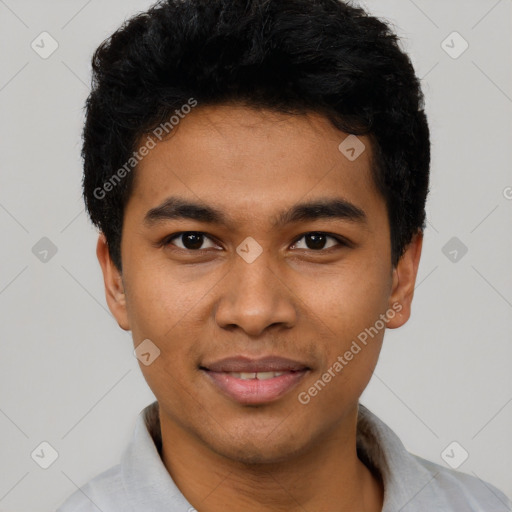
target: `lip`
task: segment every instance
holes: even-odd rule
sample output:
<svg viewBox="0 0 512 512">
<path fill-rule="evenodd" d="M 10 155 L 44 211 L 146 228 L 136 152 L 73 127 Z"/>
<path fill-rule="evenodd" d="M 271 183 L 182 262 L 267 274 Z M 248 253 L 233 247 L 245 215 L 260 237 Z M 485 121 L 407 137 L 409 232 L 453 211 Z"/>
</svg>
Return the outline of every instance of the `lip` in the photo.
<svg viewBox="0 0 512 512">
<path fill-rule="evenodd" d="M 250 405 L 269 403 L 277 400 L 297 386 L 307 373 L 312 369 L 301 362 L 278 356 L 268 356 L 256 359 L 241 356 L 227 358 L 200 366 L 200 369 L 214 387 L 229 398 L 241 404 Z M 237 373 L 286 372 L 282 375 L 263 380 L 255 379 L 242 379 L 229 374 L 232 372 Z"/>
<path fill-rule="evenodd" d="M 275 401 L 296 387 L 299 383 L 310 370 L 306 369 L 295 371 L 287 371 L 285 374 L 264 380 L 252 379 L 244 380 L 240 378 L 233 376 L 226 372 L 215 372 L 202 368 L 201 370 L 212 384 L 225 395 L 237 402 L 241 404 L 248 405 L 262 404 Z"/>
</svg>

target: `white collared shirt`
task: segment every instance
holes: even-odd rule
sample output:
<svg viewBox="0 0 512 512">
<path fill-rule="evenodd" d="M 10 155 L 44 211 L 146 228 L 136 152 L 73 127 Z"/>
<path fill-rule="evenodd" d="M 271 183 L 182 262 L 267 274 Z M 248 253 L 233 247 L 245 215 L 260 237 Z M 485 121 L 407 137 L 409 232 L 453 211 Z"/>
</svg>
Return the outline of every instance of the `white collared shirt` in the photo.
<svg viewBox="0 0 512 512">
<path fill-rule="evenodd" d="M 501 491 L 475 477 L 446 468 L 409 453 L 395 433 L 364 406 L 360 404 L 357 431 L 357 447 L 361 458 L 380 473 L 384 487 L 384 502 L 382 512 L 512 512 L 512 503 Z M 155 401 L 144 409 L 139 415 L 132 439 L 123 453 L 120 463 L 97 476 L 69 497 L 56 512 L 191 512 L 195 511 L 177 487 L 164 465 L 159 454 L 161 444 L 157 402 Z"/>
</svg>

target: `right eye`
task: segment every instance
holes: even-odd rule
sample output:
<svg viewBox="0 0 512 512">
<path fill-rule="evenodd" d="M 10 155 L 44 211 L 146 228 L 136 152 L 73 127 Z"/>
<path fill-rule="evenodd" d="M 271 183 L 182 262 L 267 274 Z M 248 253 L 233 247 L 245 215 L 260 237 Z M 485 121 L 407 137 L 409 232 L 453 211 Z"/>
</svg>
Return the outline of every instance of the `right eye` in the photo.
<svg viewBox="0 0 512 512">
<path fill-rule="evenodd" d="M 165 238 L 162 242 L 162 246 L 167 247 L 171 245 L 183 250 L 194 251 L 199 251 L 214 247 L 217 247 L 208 236 L 202 232 L 189 231 L 185 232 L 175 233 Z M 208 247 L 201 247 L 206 239 L 212 244 Z M 174 240 L 178 240 L 181 245 L 173 243 Z"/>
</svg>

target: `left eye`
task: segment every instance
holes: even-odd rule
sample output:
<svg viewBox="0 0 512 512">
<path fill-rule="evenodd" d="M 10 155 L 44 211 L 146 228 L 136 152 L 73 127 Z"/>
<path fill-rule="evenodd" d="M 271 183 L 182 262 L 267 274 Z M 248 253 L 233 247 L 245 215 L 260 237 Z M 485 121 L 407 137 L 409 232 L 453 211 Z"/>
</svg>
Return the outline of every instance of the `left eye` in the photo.
<svg viewBox="0 0 512 512">
<path fill-rule="evenodd" d="M 304 235 L 294 243 L 293 247 L 303 249 L 308 249 L 317 251 L 330 248 L 337 245 L 345 245 L 343 241 L 335 237 L 322 232 L 312 232 Z M 304 239 L 306 247 L 297 247 L 299 241 Z M 336 242 L 326 247 L 325 245 L 328 238 Z"/>
</svg>

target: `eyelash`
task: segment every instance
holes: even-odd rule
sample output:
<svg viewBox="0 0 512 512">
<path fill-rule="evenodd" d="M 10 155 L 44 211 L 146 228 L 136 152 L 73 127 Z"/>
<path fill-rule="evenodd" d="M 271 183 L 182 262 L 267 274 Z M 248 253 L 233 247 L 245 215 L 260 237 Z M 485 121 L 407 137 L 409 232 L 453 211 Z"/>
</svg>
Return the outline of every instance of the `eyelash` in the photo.
<svg viewBox="0 0 512 512">
<path fill-rule="evenodd" d="M 182 235 L 189 234 L 201 235 L 212 242 L 216 243 L 214 238 L 207 235 L 206 233 L 198 231 L 184 231 L 175 233 L 164 238 L 159 245 L 162 247 L 174 246 L 173 250 L 184 251 L 194 253 L 199 253 L 209 250 L 207 249 L 196 249 L 196 250 L 177 247 L 172 244 L 173 240 L 181 237 Z M 296 244 L 306 236 L 311 234 L 324 235 L 328 238 L 334 239 L 339 244 L 336 246 L 329 247 L 326 249 L 300 249 L 316 253 L 320 253 L 328 251 L 337 247 L 349 247 L 352 245 L 349 241 L 338 235 L 320 231 L 310 231 L 303 234 L 296 238 L 292 245 Z"/>
</svg>

